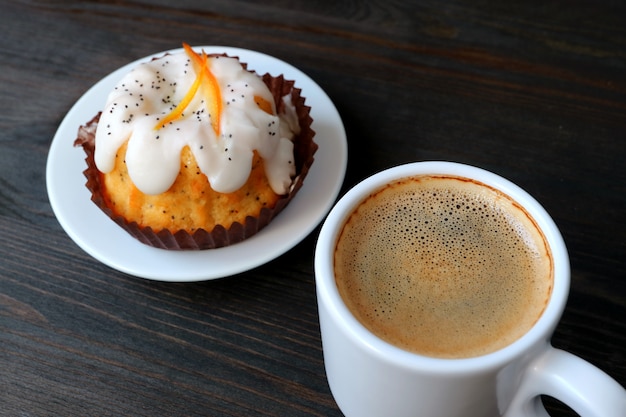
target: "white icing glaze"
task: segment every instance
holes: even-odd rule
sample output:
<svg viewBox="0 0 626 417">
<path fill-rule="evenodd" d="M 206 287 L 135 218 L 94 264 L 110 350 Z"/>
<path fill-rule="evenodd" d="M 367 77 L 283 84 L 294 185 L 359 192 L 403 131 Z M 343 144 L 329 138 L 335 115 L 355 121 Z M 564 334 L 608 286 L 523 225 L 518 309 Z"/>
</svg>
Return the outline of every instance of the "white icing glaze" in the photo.
<svg viewBox="0 0 626 417">
<path fill-rule="evenodd" d="M 131 180 L 144 194 L 158 194 L 166 191 L 174 183 L 180 168 L 180 154 L 185 145 L 189 146 L 201 170 L 207 176 L 213 190 L 225 193 L 235 191 L 243 185 L 249 177 L 254 149 L 263 157 L 266 174 L 271 187 L 278 194 L 285 194 L 290 187 L 295 171 L 292 139 L 299 131 L 298 120 L 289 95 L 283 98 L 287 111 L 277 116 L 268 114 L 257 106 L 253 96 L 259 96 L 272 103 L 273 114 L 277 112 L 271 92 L 258 76 L 243 69 L 237 59 L 222 57 L 209 58 L 209 67 L 219 84 L 223 102 L 219 138 L 211 124 L 210 107 L 206 105 L 204 91 L 200 88 L 180 117 L 159 129 L 154 128 L 183 98 L 197 77 L 190 59 L 184 51 L 141 64 L 126 75 L 109 95 L 96 131 L 95 162 L 100 171 L 107 173 L 114 168 L 116 152 L 128 140 L 126 162 Z"/>
</svg>

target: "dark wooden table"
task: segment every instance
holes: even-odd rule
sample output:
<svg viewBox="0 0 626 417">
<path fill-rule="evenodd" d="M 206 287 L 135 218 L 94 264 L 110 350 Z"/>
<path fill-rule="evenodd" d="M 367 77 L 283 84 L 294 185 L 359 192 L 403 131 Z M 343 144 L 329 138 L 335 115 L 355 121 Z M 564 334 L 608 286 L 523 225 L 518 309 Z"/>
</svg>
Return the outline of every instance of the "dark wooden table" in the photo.
<svg viewBox="0 0 626 417">
<path fill-rule="evenodd" d="M 553 339 L 554 345 L 572 352 L 597 365 L 626 386 L 626 5 L 618 1 L 382 1 L 347 2 L 269 1 L 137 1 L 4 0 L 0 9 L 0 416 L 341 416 L 325 380 L 314 289 L 313 254 L 318 229 L 281 257 L 245 273 L 223 279 L 192 283 L 169 283 L 139 279 L 111 269 L 88 256 L 67 235 L 54 217 L 46 192 L 45 171 L 48 150 L 59 123 L 78 98 L 99 79 L 128 62 L 187 42 L 193 45 L 224 45 L 262 51 L 292 64 L 312 77 L 330 96 L 344 120 L 349 142 L 349 164 L 342 192 L 362 178 L 387 167 L 411 161 L 445 159 L 477 165 L 507 177 L 533 194 L 553 216 L 571 252 L 572 282 L 570 302 Z M 553 416 L 576 415 L 557 401 L 544 399 Z"/>
</svg>

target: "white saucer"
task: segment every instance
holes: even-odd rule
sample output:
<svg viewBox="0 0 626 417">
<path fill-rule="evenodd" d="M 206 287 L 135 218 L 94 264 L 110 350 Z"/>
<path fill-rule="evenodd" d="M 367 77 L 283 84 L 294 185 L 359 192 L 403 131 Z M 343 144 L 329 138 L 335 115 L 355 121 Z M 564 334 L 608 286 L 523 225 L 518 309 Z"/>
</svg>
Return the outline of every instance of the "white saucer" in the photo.
<svg viewBox="0 0 626 417">
<path fill-rule="evenodd" d="M 47 164 L 47 189 L 52 208 L 60 224 L 72 239 L 91 256 L 114 269 L 139 277 L 161 281 L 182 282 L 206 280 L 229 276 L 257 267 L 283 254 L 305 238 L 322 220 L 336 199 L 344 179 L 347 163 L 347 142 L 343 123 L 334 105 L 326 94 L 312 79 L 296 68 L 278 59 L 258 52 L 231 47 L 203 46 L 206 53 L 225 53 L 231 56 L 237 56 L 259 75 L 268 72 L 274 76 L 284 74 L 285 78 L 295 80 L 295 86 L 302 89 L 302 95 L 311 109 L 312 127 L 316 134 L 314 139 L 319 146 L 312 166 L 300 190 L 290 203 L 272 222 L 253 237 L 229 247 L 199 251 L 169 251 L 150 247 L 137 241 L 106 216 L 91 200 L 83 172 L 86 167 L 84 150 L 73 146 L 80 125 L 84 124 L 103 108 L 107 96 L 119 79 L 140 62 L 146 61 L 166 53 L 162 52 L 138 60 L 115 71 L 90 88 L 73 106 L 60 125 L 51 144 Z M 180 52 L 182 48 L 166 52 Z"/>
</svg>

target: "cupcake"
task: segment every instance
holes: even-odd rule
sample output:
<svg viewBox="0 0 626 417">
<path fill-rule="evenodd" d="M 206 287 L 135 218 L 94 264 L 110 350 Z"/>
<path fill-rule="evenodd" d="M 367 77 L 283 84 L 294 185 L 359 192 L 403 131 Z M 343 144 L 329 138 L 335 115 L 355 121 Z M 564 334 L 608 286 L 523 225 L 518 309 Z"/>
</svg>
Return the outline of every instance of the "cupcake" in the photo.
<svg viewBox="0 0 626 417">
<path fill-rule="evenodd" d="M 184 51 L 165 55 L 139 65 L 121 79 L 110 94 L 102 111 L 79 129 L 75 146 L 82 146 L 87 155 L 86 184 L 95 203 L 120 226 L 143 243 L 163 249 L 212 249 L 237 243 L 255 234 L 279 214 L 299 190 L 312 163 L 316 148 L 309 110 L 294 81 L 267 74 L 260 76 L 234 57 L 196 52 L 184 43 Z"/>
</svg>

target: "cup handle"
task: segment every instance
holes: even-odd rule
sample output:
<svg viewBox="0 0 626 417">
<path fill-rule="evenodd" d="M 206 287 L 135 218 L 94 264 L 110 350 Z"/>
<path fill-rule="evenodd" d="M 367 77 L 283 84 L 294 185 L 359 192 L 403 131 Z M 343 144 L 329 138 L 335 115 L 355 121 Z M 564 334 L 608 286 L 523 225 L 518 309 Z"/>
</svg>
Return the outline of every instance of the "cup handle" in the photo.
<svg viewBox="0 0 626 417">
<path fill-rule="evenodd" d="M 550 417 L 542 403 L 540 395 L 548 395 L 554 397 L 573 409 L 582 417 L 626 417 L 626 390 L 612 378 L 602 371 L 584 360 L 570 353 L 548 346 L 544 353 L 530 363 L 524 376 L 520 387 L 506 413 L 504 417 Z"/>
</svg>

